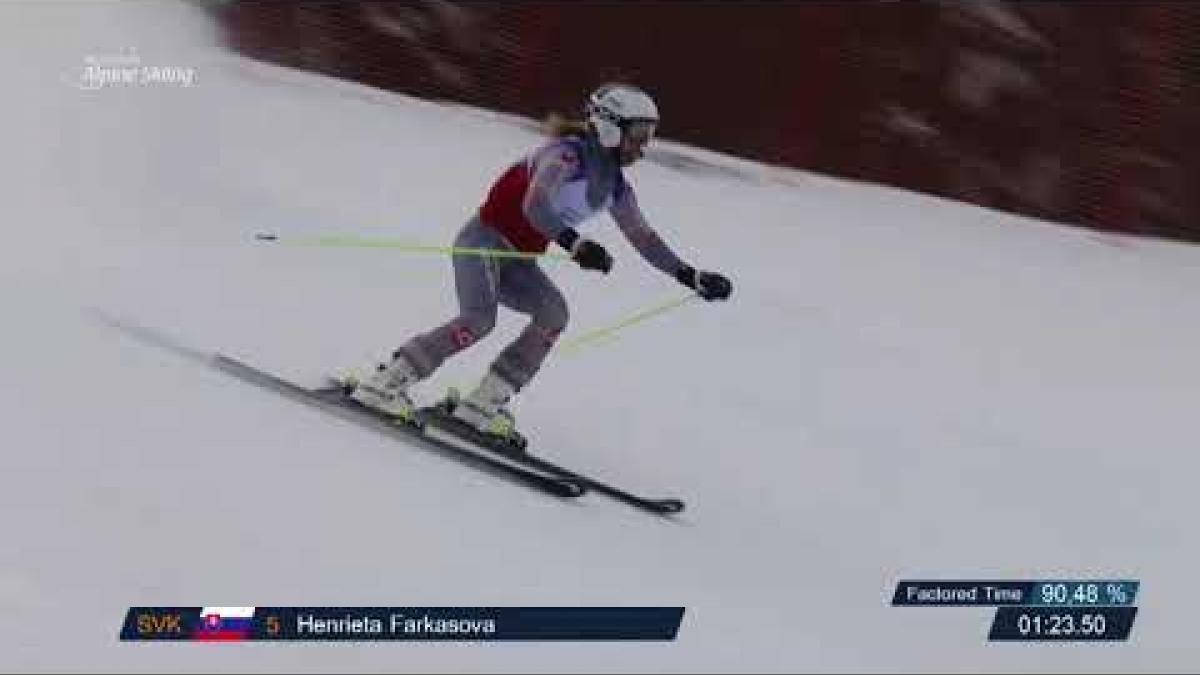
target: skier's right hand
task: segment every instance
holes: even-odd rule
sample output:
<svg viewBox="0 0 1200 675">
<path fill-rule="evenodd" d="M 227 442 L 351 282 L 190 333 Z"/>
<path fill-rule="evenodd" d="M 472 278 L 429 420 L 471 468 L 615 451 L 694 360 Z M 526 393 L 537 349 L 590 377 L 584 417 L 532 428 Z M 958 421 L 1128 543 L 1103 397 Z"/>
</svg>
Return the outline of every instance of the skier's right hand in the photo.
<svg viewBox="0 0 1200 675">
<path fill-rule="evenodd" d="M 613 259 L 603 246 L 593 241 L 586 239 L 579 239 L 572 248 L 572 259 L 576 261 L 581 268 L 588 270 L 598 270 L 605 274 L 609 273 L 613 264 Z"/>
<path fill-rule="evenodd" d="M 582 238 L 574 228 L 567 227 L 555 239 L 561 247 L 570 253 L 572 259 L 584 269 L 597 270 L 607 274 L 612 268 L 613 260 L 603 246 L 590 240 Z"/>
</svg>

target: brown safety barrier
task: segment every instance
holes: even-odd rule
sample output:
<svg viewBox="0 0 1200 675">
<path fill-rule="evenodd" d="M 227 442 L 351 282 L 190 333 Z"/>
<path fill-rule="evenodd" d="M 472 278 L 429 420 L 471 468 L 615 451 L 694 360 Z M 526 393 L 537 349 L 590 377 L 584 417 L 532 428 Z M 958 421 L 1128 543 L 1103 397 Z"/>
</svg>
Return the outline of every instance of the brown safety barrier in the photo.
<svg viewBox="0 0 1200 675">
<path fill-rule="evenodd" d="M 343 77 L 418 96 L 454 100 L 541 118 L 551 111 L 575 114 L 589 89 L 617 78 L 641 85 L 654 92 L 664 116 L 662 136 L 764 161 L 904 187 L 1024 214 L 1117 231 L 1200 240 L 1200 155 L 1193 140 L 1200 125 L 1200 2 L 901 2 L 617 1 L 423 2 L 230 2 L 220 11 L 230 46 L 248 56 Z"/>
</svg>

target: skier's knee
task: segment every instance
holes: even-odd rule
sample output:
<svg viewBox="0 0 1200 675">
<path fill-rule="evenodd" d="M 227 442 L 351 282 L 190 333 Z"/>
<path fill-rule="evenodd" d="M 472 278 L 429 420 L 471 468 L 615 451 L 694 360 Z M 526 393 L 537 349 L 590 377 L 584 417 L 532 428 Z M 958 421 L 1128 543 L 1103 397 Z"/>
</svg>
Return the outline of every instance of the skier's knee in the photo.
<svg viewBox="0 0 1200 675">
<path fill-rule="evenodd" d="M 468 314 L 464 318 L 464 323 L 480 338 L 484 337 L 494 329 L 497 321 L 497 315 L 496 311 L 486 312 L 481 311 Z"/>
<path fill-rule="evenodd" d="M 466 347 L 488 335 L 495 328 L 497 317 L 495 312 L 485 312 L 481 311 L 464 314 L 456 321 L 452 323 L 451 331 L 453 340 L 461 347 Z"/>
<path fill-rule="evenodd" d="M 546 302 L 538 316 L 535 318 L 535 322 L 543 328 L 559 332 L 566 328 L 570 317 L 568 305 L 561 294 L 557 294 Z"/>
</svg>

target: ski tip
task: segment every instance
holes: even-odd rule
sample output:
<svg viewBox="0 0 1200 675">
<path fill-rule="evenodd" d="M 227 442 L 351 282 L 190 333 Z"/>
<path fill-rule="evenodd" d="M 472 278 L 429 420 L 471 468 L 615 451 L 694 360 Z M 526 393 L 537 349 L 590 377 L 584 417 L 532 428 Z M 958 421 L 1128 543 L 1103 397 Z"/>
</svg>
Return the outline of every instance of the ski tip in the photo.
<svg viewBox="0 0 1200 675">
<path fill-rule="evenodd" d="M 256 233 L 256 239 L 262 241 L 274 241 L 278 240 L 278 236 L 274 234 L 268 233 Z"/>
<path fill-rule="evenodd" d="M 675 499 L 665 499 L 661 500 L 656 500 L 652 502 L 652 508 L 658 513 L 665 515 L 676 514 L 682 512 L 685 508 L 685 504 L 681 500 Z"/>
</svg>

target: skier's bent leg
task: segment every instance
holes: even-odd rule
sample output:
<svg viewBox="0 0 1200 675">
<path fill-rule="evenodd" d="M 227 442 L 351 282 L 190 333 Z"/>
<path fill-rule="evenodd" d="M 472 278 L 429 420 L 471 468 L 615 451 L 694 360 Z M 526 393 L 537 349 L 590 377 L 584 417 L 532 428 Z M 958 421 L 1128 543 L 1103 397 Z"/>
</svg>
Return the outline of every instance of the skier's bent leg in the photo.
<svg viewBox="0 0 1200 675">
<path fill-rule="evenodd" d="M 518 337 L 503 350 L 492 364 L 492 370 L 509 382 L 518 390 L 526 386 L 537 373 L 569 321 L 569 310 L 566 302 L 560 291 L 551 284 L 541 288 L 537 297 L 539 301 L 530 310 L 531 321 Z"/>
<path fill-rule="evenodd" d="M 536 265 L 531 263 L 517 263 L 504 266 L 498 292 L 502 302 L 511 309 L 530 315 L 531 321 L 517 339 L 505 348 L 495 360 L 476 389 L 463 399 L 454 414 L 457 418 L 481 431 L 501 438 L 518 447 L 524 447 L 524 437 L 517 431 L 515 417 L 506 406 L 513 395 L 533 378 L 567 324 L 569 316 L 566 302 L 561 293 Z"/>
<path fill-rule="evenodd" d="M 498 271 L 496 259 L 489 256 L 460 254 L 452 257 L 456 292 L 460 310 L 458 316 L 449 322 L 411 339 L 395 352 L 409 360 L 421 380 L 427 377 L 448 358 L 471 346 L 491 332 L 495 325 L 499 300 L 497 288 Z M 506 250 L 511 247 L 498 235 L 475 217 L 461 230 L 454 243 L 455 247 L 467 249 L 489 249 Z"/>
<path fill-rule="evenodd" d="M 380 365 L 372 375 L 359 382 L 351 396 L 362 404 L 401 418 L 414 419 L 416 407 L 406 391 L 414 382 L 426 378 L 448 358 L 470 346 L 491 332 L 495 325 L 498 303 L 495 260 L 484 256 L 456 255 L 453 260 L 455 283 L 460 309 L 459 315 L 451 321 L 412 338 L 394 352 L 390 363 Z M 476 218 L 463 228 L 454 244 L 459 247 L 504 248 L 504 244 L 485 228 Z"/>
<path fill-rule="evenodd" d="M 425 333 L 415 336 L 399 348 L 393 356 L 403 356 L 413 367 L 419 380 L 427 377 L 440 366 L 448 358 L 464 350 L 490 333 L 495 326 L 497 317 L 496 306 L 488 308 L 471 308 L 452 320 Z"/>
<path fill-rule="evenodd" d="M 460 420 L 487 434 L 507 441 L 510 445 L 523 449 L 525 445 L 524 437 L 517 429 L 515 417 L 507 406 L 512 397 L 534 377 L 565 325 L 565 304 L 561 322 L 551 320 L 550 325 L 542 325 L 535 319 L 522 332 L 495 360 L 479 384 L 461 403 L 455 410 L 455 416 Z"/>
</svg>

